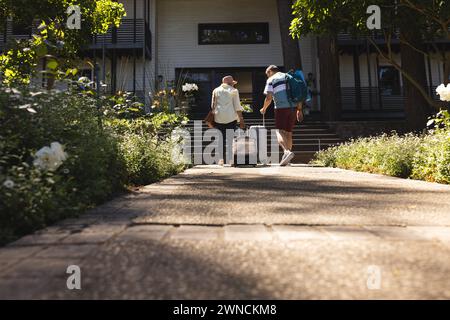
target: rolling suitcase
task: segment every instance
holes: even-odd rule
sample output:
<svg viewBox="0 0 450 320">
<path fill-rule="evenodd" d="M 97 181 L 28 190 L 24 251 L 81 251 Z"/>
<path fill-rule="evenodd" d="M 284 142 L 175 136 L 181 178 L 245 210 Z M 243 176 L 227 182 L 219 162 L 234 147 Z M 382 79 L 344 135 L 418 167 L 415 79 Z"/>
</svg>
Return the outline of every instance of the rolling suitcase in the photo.
<svg viewBox="0 0 450 320">
<path fill-rule="evenodd" d="M 249 136 L 254 139 L 256 140 L 257 144 L 258 155 L 257 160 L 258 158 L 258 163 L 265 165 L 268 163 L 268 147 L 267 143 L 268 135 L 268 131 L 265 125 L 265 116 L 263 116 L 263 125 L 261 126 L 251 126 L 249 130 Z"/>
<path fill-rule="evenodd" d="M 238 130 L 237 136 L 233 142 L 233 164 L 235 167 L 244 166 L 257 166 L 258 157 L 257 140 L 249 136 L 249 131 L 243 132 L 242 134 L 243 130 Z"/>
</svg>

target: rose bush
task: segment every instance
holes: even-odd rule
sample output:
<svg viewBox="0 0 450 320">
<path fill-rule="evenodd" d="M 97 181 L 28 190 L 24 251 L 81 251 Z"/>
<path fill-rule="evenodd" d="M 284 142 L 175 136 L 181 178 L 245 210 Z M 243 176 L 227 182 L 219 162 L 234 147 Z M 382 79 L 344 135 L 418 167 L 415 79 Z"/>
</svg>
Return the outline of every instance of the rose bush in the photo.
<svg viewBox="0 0 450 320">
<path fill-rule="evenodd" d="M 119 193 L 126 191 L 129 184 L 144 184 L 159 180 L 182 170 L 183 166 L 172 163 L 170 156 L 171 144 L 157 134 L 164 127 L 174 128 L 180 125 L 184 118 L 170 115 L 162 116 L 157 114 L 134 119 L 104 115 L 102 103 L 108 108 L 111 104 L 108 99 L 97 99 L 92 96 L 78 90 L 56 91 L 42 91 L 26 88 L 20 89 L 0 88 L 0 173 L 0 243 L 4 243 L 64 218 L 75 216 L 88 208 L 104 201 Z"/>
</svg>

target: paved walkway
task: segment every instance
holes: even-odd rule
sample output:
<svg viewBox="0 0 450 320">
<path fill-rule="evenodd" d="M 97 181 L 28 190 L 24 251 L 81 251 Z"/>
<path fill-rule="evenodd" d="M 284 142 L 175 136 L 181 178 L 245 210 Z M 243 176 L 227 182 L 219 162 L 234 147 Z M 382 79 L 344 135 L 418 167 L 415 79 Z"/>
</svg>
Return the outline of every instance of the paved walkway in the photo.
<svg viewBox="0 0 450 320">
<path fill-rule="evenodd" d="M 450 298 L 450 186 L 351 172 L 337 169 L 302 167 L 276 168 L 232 168 L 198 167 L 163 182 L 143 188 L 138 192 L 124 196 L 87 213 L 78 219 L 67 220 L 22 239 L 0 250 L 0 298 L 82 298 L 118 299 L 131 298 L 156 299 L 309 299 Z M 78 265 L 81 270 L 81 290 L 67 290 L 68 265 Z"/>
</svg>

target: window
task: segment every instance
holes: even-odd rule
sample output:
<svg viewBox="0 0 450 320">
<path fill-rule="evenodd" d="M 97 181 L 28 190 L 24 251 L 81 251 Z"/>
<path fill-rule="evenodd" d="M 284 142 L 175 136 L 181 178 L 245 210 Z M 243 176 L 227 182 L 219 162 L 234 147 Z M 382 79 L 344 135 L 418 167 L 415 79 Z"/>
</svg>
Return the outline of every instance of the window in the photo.
<svg viewBox="0 0 450 320">
<path fill-rule="evenodd" d="M 384 96 L 401 95 L 400 75 L 399 71 L 392 66 L 380 66 L 378 71 L 379 77 L 379 85 L 381 93 Z"/>
<path fill-rule="evenodd" d="M 12 26 L 12 34 L 15 35 L 31 35 L 32 31 L 31 23 L 29 23 L 18 21 L 13 21 Z"/>
<path fill-rule="evenodd" d="M 225 23 L 223 24 L 199 24 L 199 45 L 228 44 L 265 44 L 269 43 L 269 23 Z"/>
</svg>

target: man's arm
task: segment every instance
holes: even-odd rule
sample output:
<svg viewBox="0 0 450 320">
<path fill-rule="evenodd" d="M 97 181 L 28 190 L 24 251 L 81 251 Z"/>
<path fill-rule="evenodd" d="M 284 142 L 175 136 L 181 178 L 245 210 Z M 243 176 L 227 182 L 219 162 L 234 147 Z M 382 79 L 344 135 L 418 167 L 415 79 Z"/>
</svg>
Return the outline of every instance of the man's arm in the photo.
<svg viewBox="0 0 450 320">
<path fill-rule="evenodd" d="M 262 109 L 259 111 L 263 114 L 265 114 L 267 110 L 270 106 L 273 100 L 273 95 L 270 93 L 269 92 L 266 96 L 264 103 L 264 105 Z"/>
</svg>

